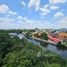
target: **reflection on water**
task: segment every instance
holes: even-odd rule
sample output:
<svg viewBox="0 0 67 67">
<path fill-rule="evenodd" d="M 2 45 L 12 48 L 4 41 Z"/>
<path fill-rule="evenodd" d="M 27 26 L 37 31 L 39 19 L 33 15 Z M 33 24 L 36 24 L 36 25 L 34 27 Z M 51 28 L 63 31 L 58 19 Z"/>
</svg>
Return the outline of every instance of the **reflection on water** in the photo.
<svg viewBox="0 0 67 67">
<path fill-rule="evenodd" d="M 16 33 L 7 33 L 12 36 L 16 36 L 18 34 Z"/>
<path fill-rule="evenodd" d="M 30 41 L 28 42 L 32 42 L 35 46 L 36 45 L 40 44 L 40 42 L 36 41 L 35 40 L 31 38 L 32 39 L 27 39 Z"/>
<path fill-rule="evenodd" d="M 40 47 L 44 50 L 46 49 L 56 53 L 56 54 L 60 55 L 63 59 L 67 59 L 67 48 L 66 48 L 63 46 L 60 47 L 59 45 L 58 47 L 50 44 L 45 43 L 41 43 L 33 39 L 27 39 L 35 45 L 37 44 L 38 46 L 38 43 Z M 9 33 L 10 35 L 17 36 L 21 39 L 25 37 L 23 34 L 11 33 Z M 40 46 L 40 45 L 41 45 L 42 46 Z"/>
<path fill-rule="evenodd" d="M 25 37 L 23 34 L 12 33 L 9 33 L 10 36 L 11 34 L 12 38 L 14 36 L 18 36 L 20 40 L 21 39 Z"/>
<path fill-rule="evenodd" d="M 62 58 L 67 59 L 67 50 L 65 49 L 64 51 L 62 48 L 60 49 L 57 47 L 53 45 L 49 44 L 48 44 L 47 48 L 46 46 L 47 49 L 60 55 Z"/>
<path fill-rule="evenodd" d="M 58 46 L 57 48 L 57 46 L 45 43 L 41 43 L 37 41 L 33 40 L 35 39 L 30 39 L 30 41 L 34 44 L 41 44 L 44 49 L 47 48 L 45 49 L 52 51 L 50 52 L 54 52 L 62 57 L 62 58 L 67 60 L 67 48 L 66 48 L 62 46 Z"/>
<path fill-rule="evenodd" d="M 20 34 L 16 35 L 20 38 L 18 39 L 21 39 L 25 37 L 24 35 Z"/>
</svg>

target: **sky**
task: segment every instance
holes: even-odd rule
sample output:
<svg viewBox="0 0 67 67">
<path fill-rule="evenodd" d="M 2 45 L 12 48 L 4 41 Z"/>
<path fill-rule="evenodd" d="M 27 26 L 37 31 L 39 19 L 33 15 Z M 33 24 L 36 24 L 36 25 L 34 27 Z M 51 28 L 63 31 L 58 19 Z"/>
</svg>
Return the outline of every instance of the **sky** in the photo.
<svg viewBox="0 0 67 67">
<path fill-rule="evenodd" d="M 53 29 L 51 28 L 55 29 L 62 28 L 67 28 L 67 0 L 0 0 L 0 29 L 32 29 L 37 28 L 44 29 L 48 28 Z"/>
</svg>

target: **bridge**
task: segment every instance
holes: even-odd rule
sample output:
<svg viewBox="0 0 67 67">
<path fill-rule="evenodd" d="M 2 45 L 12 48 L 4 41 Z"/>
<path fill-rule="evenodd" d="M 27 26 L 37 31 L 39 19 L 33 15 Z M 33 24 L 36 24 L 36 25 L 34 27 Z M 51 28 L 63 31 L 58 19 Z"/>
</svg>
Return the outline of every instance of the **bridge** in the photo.
<svg viewBox="0 0 67 67">
<path fill-rule="evenodd" d="M 50 40 L 46 40 L 35 37 L 32 37 L 33 39 L 38 41 L 50 44 L 56 45 L 57 43 L 54 42 Z"/>
<path fill-rule="evenodd" d="M 34 32 L 32 35 L 32 37 L 33 39 L 43 43 L 51 44 L 56 45 L 60 42 L 62 41 L 57 38 L 50 36 L 47 32 L 48 36 L 48 40 L 40 39 L 42 38 L 38 38 L 34 35 L 36 34 L 40 36 L 42 32 L 38 33 L 40 32 Z"/>
</svg>

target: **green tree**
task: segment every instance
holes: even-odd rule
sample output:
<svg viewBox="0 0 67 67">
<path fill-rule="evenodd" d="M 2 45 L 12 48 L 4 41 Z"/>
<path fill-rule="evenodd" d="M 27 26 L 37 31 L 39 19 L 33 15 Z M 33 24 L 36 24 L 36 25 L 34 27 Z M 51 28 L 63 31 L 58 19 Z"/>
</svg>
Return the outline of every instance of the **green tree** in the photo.
<svg viewBox="0 0 67 67">
<path fill-rule="evenodd" d="M 46 33 L 45 32 L 41 34 L 40 38 L 43 39 L 48 40 L 48 37 Z"/>
<path fill-rule="evenodd" d="M 35 45 L 30 42 L 26 39 L 24 38 L 25 39 L 20 39 L 16 36 L 12 38 L 11 37 L 11 36 L 5 33 L 0 33 L 0 67 L 66 67 L 66 63 L 62 58 L 61 59 L 59 55 L 58 57 L 58 55 L 47 50 L 43 51 L 38 45 Z"/>
</svg>

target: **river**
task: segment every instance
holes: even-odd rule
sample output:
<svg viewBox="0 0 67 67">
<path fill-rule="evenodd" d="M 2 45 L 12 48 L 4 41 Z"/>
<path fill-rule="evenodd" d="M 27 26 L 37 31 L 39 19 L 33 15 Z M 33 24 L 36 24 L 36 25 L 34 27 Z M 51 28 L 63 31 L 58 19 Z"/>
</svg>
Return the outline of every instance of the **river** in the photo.
<svg viewBox="0 0 67 67">
<path fill-rule="evenodd" d="M 31 38 L 32 39 L 27 39 L 35 45 L 36 45 L 40 46 L 44 51 L 46 49 L 51 51 L 52 52 L 53 52 L 59 55 L 64 59 L 67 60 L 67 48 L 66 48 L 62 46 L 63 47 L 58 47 L 54 45 L 50 44 L 43 44 Z M 16 36 L 15 35 L 19 37 L 21 39 L 25 37 L 23 34 L 10 33 L 10 35 Z"/>
<path fill-rule="evenodd" d="M 57 47 L 57 46 L 50 44 L 48 44 L 44 45 L 46 44 L 41 44 L 41 43 L 32 39 L 29 41 L 33 43 L 33 44 L 37 44 L 44 50 L 45 49 L 50 50 L 50 51 L 55 53 L 59 55 L 64 59 L 67 60 L 67 48 L 63 47 L 64 46 L 60 47 L 62 46 Z"/>
</svg>

